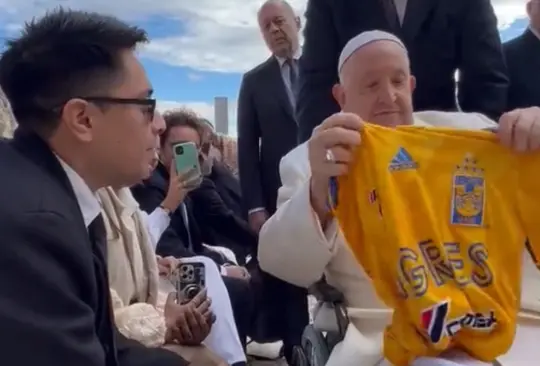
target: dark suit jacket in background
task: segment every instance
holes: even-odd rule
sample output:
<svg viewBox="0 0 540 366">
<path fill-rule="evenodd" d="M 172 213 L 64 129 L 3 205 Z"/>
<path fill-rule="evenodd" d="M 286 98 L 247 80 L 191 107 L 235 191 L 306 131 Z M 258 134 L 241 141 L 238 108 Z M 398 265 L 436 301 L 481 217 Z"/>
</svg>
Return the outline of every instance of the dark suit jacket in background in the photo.
<svg viewBox="0 0 540 366">
<path fill-rule="evenodd" d="M 281 185 L 279 174 L 279 163 L 282 157 L 297 145 L 297 126 L 294 115 L 281 74 L 279 63 L 274 57 L 270 57 L 267 61 L 244 74 L 239 91 L 237 128 L 238 142 L 238 160 L 240 181 L 243 200 L 247 210 L 261 207 L 266 209 L 271 214 L 276 210 L 277 190 Z"/>
<path fill-rule="evenodd" d="M 503 46 L 510 79 L 510 85 L 508 97 L 508 105 L 507 110 L 535 106 L 540 106 L 540 40 L 528 28 L 524 33 L 516 38 L 505 43 Z"/>
<path fill-rule="evenodd" d="M 218 245 L 228 247 L 232 249 L 237 253 L 239 248 L 244 248 L 247 254 L 255 254 L 258 242 L 258 235 L 253 231 L 245 220 L 237 215 L 230 209 L 226 205 L 216 189 L 215 185 L 210 179 L 205 177 L 199 187 L 187 194 L 191 201 L 193 214 L 202 229 L 214 236 L 210 242 L 214 245 Z"/>
<path fill-rule="evenodd" d="M 60 364 L 83 366 L 123 366 L 186 365 L 179 356 L 164 350 L 147 348 L 134 341 L 128 340 L 117 331 L 112 315 L 106 263 L 102 248 L 91 242 L 80 208 L 67 175 L 49 148 L 37 136 L 23 133 L 19 130 L 12 142 L 0 142 L 0 290 L 0 343 L 2 347 L 2 364 L 56 366 Z"/>
<path fill-rule="evenodd" d="M 331 94 L 331 88 L 337 81 L 337 66 L 339 55 L 347 42 L 361 32 L 376 29 L 390 31 L 400 37 L 408 49 L 413 74 L 418 79 L 413 101 L 415 111 L 427 110 L 456 111 L 454 71 L 460 69 L 459 104 L 463 111 L 483 113 L 495 119 L 505 110 L 508 84 L 496 19 L 490 0 L 408 0 L 404 21 L 401 29 L 393 32 L 385 16 L 380 0 L 309 0 L 306 13 L 305 41 L 300 62 L 299 94 L 296 108 L 301 141 L 308 140 L 314 127 L 339 109 Z"/>
<path fill-rule="evenodd" d="M 226 165 L 220 162 L 216 161 L 213 166 L 211 173 L 208 177 L 214 184 L 216 189 L 226 206 L 230 209 L 239 217 L 247 219 L 247 213 L 242 205 L 241 187 L 240 186 L 239 179 L 233 175 L 233 174 Z"/>
</svg>

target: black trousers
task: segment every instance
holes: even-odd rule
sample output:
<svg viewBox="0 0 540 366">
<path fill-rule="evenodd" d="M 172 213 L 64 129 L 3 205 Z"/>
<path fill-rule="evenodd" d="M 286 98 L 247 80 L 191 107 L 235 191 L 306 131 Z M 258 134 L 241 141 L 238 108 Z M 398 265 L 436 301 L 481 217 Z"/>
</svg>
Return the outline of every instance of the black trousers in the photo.
<svg viewBox="0 0 540 366">
<path fill-rule="evenodd" d="M 253 292 L 249 281 L 226 276 L 222 276 L 225 285 L 228 291 L 237 328 L 244 350 L 246 346 L 247 337 L 253 321 L 255 308 Z"/>
<path fill-rule="evenodd" d="M 292 351 L 292 347 L 301 344 L 301 339 L 304 329 L 309 323 L 309 316 L 307 294 L 307 290 L 303 288 L 285 282 L 265 272 L 261 271 L 261 275 L 263 288 L 263 295 L 264 307 L 269 314 L 269 319 L 271 323 L 277 326 L 276 332 L 283 341 L 285 349 L 285 356 L 289 359 L 288 354 Z"/>
<path fill-rule="evenodd" d="M 307 294 L 307 289 L 290 284 L 275 277 L 261 270 L 256 258 L 248 263 L 248 268 L 251 274 L 251 283 L 253 291 L 256 295 L 256 320 L 251 335 L 256 342 L 269 342 L 277 340 L 282 340 L 284 344 L 284 350 L 285 356 L 290 364 L 293 346 L 300 346 L 303 332 L 305 328 L 309 323 L 309 316 Z"/>
</svg>

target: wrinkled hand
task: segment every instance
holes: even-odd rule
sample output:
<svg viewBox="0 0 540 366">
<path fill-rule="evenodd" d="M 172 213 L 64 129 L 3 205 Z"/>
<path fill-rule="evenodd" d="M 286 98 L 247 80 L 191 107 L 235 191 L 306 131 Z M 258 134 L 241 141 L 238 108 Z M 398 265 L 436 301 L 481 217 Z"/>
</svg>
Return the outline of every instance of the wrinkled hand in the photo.
<svg viewBox="0 0 540 366">
<path fill-rule="evenodd" d="M 531 108 L 517 109 L 503 114 L 500 119 L 497 134 L 502 144 L 516 151 L 521 152 L 532 151 L 540 149 L 540 107 L 529 107 Z"/>
<path fill-rule="evenodd" d="M 226 266 L 225 269 L 226 276 L 240 279 L 249 280 L 250 276 L 249 272 L 248 271 L 245 267 L 237 266 Z"/>
<path fill-rule="evenodd" d="M 261 228 L 268 218 L 268 214 L 266 210 L 262 210 L 254 212 L 253 212 L 248 215 L 248 222 L 252 230 L 253 230 L 257 233 L 259 233 Z"/>
<path fill-rule="evenodd" d="M 162 203 L 161 207 L 162 206 L 169 210 L 170 212 L 174 212 L 183 201 L 187 193 L 185 186 L 185 178 L 181 175 L 177 174 L 175 164 L 173 160 L 169 169 L 169 184 L 168 191 L 166 197 Z"/>
<path fill-rule="evenodd" d="M 215 317 L 210 308 L 211 301 L 207 296 L 206 288 L 188 303 L 180 305 L 176 301 L 176 293 L 170 293 L 166 301 L 164 314 L 167 329 L 165 339 L 166 343 L 176 342 L 183 345 L 200 345 L 208 335 L 215 320 Z"/>
<path fill-rule="evenodd" d="M 180 260 L 172 256 L 168 256 L 164 258 L 159 256 L 156 256 L 157 263 L 159 272 L 159 276 L 169 277 L 181 262 Z"/>
<path fill-rule="evenodd" d="M 329 179 L 332 177 L 337 177 L 347 173 L 351 161 L 353 157 L 353 151 L 361 142 L 360 132 L 363 122 L 361 118 L 354 114 L 341 112 L 333 115 L 324 120 L 323 123 L 316 128 L 307 144 L 309 160 L 311 171 L 311 202 L 314 209 L 320 217 L 325 215 L 327 211 L 327 201 L 329 186 Z"/>
</svg>

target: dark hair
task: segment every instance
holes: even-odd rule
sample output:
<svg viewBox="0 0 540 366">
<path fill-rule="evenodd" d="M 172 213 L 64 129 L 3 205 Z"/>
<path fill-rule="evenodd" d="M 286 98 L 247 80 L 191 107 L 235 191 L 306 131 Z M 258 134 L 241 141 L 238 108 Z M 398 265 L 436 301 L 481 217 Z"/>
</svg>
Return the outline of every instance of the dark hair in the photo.
<svg viewBox="0 0 540 366">
<path fill-rule="evenodd" d="M 191 128 L 195 130 L 198 134 L 201 139 L 205 130 L 201 121 L 201 117 L 191 110 L 186 108 L 173 109 L 175 110 L 166 111 L 163 115 L 165 121 L 166 127 L 164 131 L 161 136 L 161 145 L 164 146 L 172 128 L 182 126 Z"/>
<path fill-rule="evenodd" d="M 22 127 L 30 129 L 42 134 L 49 134 L 57 128 L 62 105 L 73 98 L 88 96 L 100 92 L 106 92 L 121 76 L 121 67 L 120 62 L 121 52 L 134 49 L 138 44 L 148 42 L 148 37 L 144 30 L 127 24 L 114 17 L 95 13 L 57 8 L 44 16 L 26 23 L 20 37 L 7 42 L 5 51 L 0 59 L 0 84 L 11 104 L 14 116 Z"/>
</svg>

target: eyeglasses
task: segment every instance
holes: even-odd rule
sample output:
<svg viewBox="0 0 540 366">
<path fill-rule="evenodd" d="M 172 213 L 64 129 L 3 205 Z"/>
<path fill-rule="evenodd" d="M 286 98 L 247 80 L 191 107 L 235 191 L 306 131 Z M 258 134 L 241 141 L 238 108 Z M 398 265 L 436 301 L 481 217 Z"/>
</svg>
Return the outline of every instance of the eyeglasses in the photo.
<svg viewBox="0 0 540 366">
<path fill-rule="evenodd" d="M 96 96 L 92 97 L 78 97 L 81 99 L 85 100 L 89 102 L 102 103 L 109 104 L 132 105 L 137 105 L 147 107 L 146 113 L 148 113 L 150 120 L 153 120 L 155 112 L 156 106 L 156 100 L 149 98 L 125 98 L 105 97 Z"/>
</svg>

